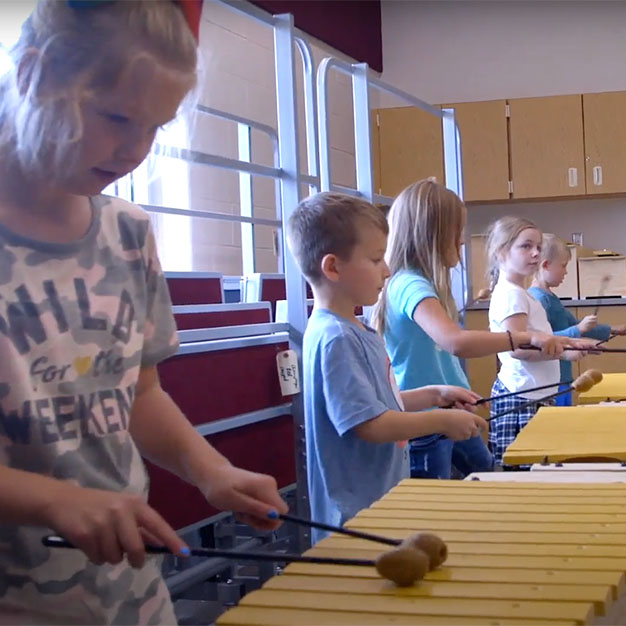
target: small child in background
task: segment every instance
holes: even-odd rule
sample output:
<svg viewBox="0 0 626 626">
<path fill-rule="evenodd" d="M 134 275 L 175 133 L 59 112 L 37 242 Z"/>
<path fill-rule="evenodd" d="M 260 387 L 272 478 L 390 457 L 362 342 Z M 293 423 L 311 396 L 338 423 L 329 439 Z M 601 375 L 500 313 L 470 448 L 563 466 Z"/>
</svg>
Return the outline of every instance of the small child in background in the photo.
<svg viewBox="0 0 626 626">
<path fill-rule="evenodd" d="M 571 258 L 571 251 L 563 240 L 551 234 L 544 234 L 539 265 L 529 292 L 544 307 L 550 324 L 555 334 L 565 336 L 577 338 L 583 336 L 603 341 L 607 340 L 613 335 L 626 335 L 626 326 L 612 326 L 604 324 L 597 324 L 597 315 L 588 315 L 579 321 L 563 305 L 559 297 L 552 292 L 552 288 L 556 287 L 562 283 L 567 273 L 567 265 Z M 573 379 L 572 367 L 571 362 L 563 359 L 560 363 L 560 374 L 561 388 L 567 387 L 567 383 Z M 572 392 L 556 397 L 556 406 L 572 406 Z"/>
<path fill-rule="evenodd" d="M 490 411 L 492 416 L 510 408 L 514 411 L 490 421 L 489 443 L 497 464 L 501 466 L 504 452 L 541 406 L 554 404 L 554 400 L 541 401 L 552 390 L 528 391 L 523 390 L 554 383 L 554 391 L 558 389 L 560 378 L 560 368 L 557 360 L 541 352 L 528 350 L 520 350 L 512 335 L 516 331 L 530 331 L 551 334 L 552 330 L 544 308 L 526 291 L 526 285 L 539 268 L 542 246 L 542 234 L 534 223 L 524 218 L 507 216 L 498 220 L 490 226 L 487 243 L 487 254 L 492 277 L 496 282 L 493 288 L 489 311 L 490 330 L 510 333 L 510 351 L 498 353 L 501 367 L 492 389 L 492 396 L 518 391 L 518 395 L 491 401 Z M 560 359 L 579 360 L 586 352 L 565 350 Z M 570 345 L 591 348 L 594 343 L 570 338 Z M 521 406 L 530 400 L 538 401 L 526 407 Z"/>
<path fill-rule="evenodd" d="M 335 193 L 320 193 L 302 201 L 289 219 L 288 234 L 289 245 L 304 275 L 312 287 L 315 303 L 304 337 L 303 370 L 308 483 L 312 518 L 329 524 L 340 525 L 384 495 L 410 472 L 405 446 L 396 442 L 440 432 L 454 441 L 474 437 L 487 425 L 481 417 L 459 408 L 424 410 L 430 407 L 465 406 L 474 404 L 479 397 L 467 389 L 445 385 L 434 385 L 402 392 L 398 390 L 382 339 L 378 334 L 355 318 L 355 307 L 371 305 L 376 302 L 389 274 L 384 257 L 387 241 L 388 224 L 381 210 L 362 199 Z M 315 542 L 327 533 L 313 532 Z"/>
<path fill-rule="evenodd" d="M 375 327 L 384 339 L 401 390 L 435 384 L 451 384 L 469 389 L 469 382 L 461 366 L 460 358 L 478 357 L 506 350 L 509 345 L 508 333 L 463 329 L 458 322 L 458 314 L 451 290 L 450 271 L 460 260 L 466 220 L 466 207 L 458 195 L 433 180 L 423 180 L 412 184 L 401 192 L 394 202 L 390 214 L 390 231 L 387 258 L 391 273 L 374 313 Z M 462 475 L 493 470 L 493 457 L 481 436 L 455 443 L 438 431 L 432 435 L 410 441 L 411 475 L 417 478 L 450 478 L 453 466 Z M 518 331 L 512 334 L 516 344 L 530 343 L 546 350 L 555 358 L 562 352 L 561 343 L 552 336 L 537 332 Z"/>
</svg>

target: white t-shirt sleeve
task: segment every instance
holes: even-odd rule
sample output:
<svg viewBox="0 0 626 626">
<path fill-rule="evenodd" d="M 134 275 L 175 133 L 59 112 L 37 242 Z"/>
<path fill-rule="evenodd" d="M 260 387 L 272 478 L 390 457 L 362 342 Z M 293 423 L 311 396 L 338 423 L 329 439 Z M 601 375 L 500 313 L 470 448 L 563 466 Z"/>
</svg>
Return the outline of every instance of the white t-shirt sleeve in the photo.
<svg viewBox="0 0 626 626">
<path fill-rule="evenodd" d="M 521 288 L 516 286 L 499 284 L 492 295 L 489 313 L 490 325 L 493 321 L 496 329 L 501 329 L 503 321 L 514 315 L 521 314 L 530 315 L 530 302 L 528 294 Z"/>
<path fill-rule="evenodd" d="M 503 321 L 516 314 L 527 314 L 527 329 L 533 331 L 540 331 L 548 334 L 552 333 L 545 311 L 542 306 L 527 293 L 523 288 L 501 279 L 496 286 L 492 295 L 489 312 L 489 325 L 492 332 L 504 331 Z M 551 383 L 558 383 L 560 376 L 560 370 L 558 360 L 541 361 L 527 361 L 515 358 L 508 352 L 502 352 L 497 354 L 502 366 L 497 376 L 509 391 L 521 392 L 520 396 L 530 399 L 541 399 L 546 393 L 541 391 L 523 393 L 523 390 Z"/>
</svg>

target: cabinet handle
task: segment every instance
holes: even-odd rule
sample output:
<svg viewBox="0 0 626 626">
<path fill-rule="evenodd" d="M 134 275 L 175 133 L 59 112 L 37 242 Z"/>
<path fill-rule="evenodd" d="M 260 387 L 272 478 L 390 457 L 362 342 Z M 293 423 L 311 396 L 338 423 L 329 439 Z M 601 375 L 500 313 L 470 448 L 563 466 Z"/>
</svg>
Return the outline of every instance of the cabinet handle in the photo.
<svg viewBox="0 0 626 626">
<path fill-rule="evenodd" d="M 603 178 L 602 167 L 600 166 L 596 166 L 592 168 L 593 176 L 593 184 L 597 186 L 601 186 L 603 183 Z"/>
<path fill-rule="evenodd" d="M 568 171 L 568 179 L 569 187 L 577 187 L 578 185 L 578 175 L 577 168 L 569 168 Z"/>
</svg>

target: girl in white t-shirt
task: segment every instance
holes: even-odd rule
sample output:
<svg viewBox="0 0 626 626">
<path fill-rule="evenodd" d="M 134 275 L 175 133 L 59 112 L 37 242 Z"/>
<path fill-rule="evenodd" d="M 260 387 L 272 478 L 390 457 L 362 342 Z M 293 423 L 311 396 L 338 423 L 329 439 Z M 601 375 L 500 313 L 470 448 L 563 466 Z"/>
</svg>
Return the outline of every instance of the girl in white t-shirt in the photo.
<svg viewBox="0 0 626 626">
<path fill-rule="evenodd" d="M 548 334 L 553 332 L 544 309 L 526 290 L 526 283 L 537 270 L 541 255 L 542 233 L 533 222 L 524 218 L 508 216 L 498 220 L 490 226 L 487 247 L 493 287 L 489 311 L 489 325 L 491 331 L 512 333 L 516 331 L 542 332 Z M 489 444 L 497 465 L 502 465 L 502 458 L 506 449 L 541 406 L 551 404 L 555 401 L 539 401 L 545 395 L 558 390 L 560 375 L 559 362 L 538 351 L 518 349 L 510 335 L 511 351 L 498 353 L 501 367 L 492 389 L 492 396 L 512 392 L 520 392 L 517 396 L 491 401 L 491 416 L 508 409 L 520 408 L 492 421 L 490 425 Z M 585 352 L 567 350 L 561 355 L 562 359 L 579 360 Z M 550 384 L 554 382 L 554 389 L 523 393 L 523 390 Z M 527 402 L 537 399 L 536 403 L 526 407 L 521 406 Z M 588 342 L 582 342 L 581 347 L 590 347 Z"/>
</svg>

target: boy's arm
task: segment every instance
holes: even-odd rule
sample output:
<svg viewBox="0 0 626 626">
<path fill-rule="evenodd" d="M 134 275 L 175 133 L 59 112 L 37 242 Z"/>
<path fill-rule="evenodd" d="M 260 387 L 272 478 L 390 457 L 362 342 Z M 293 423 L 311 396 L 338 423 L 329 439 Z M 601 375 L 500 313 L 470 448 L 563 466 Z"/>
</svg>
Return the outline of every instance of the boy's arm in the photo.
<svg viewBox="0 0 626 626">
<path fill-rule="evenodd" d="M 454 439 L 465 439 L 477 433 L 480 428 L 486 428 L 487 424 L 479 417 L 467 411 L 452 409 L 417 412 L 405 412 L 389 408 L 397 404 L 387 404 L 379 397 L 373 377 L 378 369 L 370 366 L 370 360 L 381 357 L 381 363 L 387 362 L 382 344 L 380 352 L 366 354 L 361 344 L 349 335 L 337 335 L 321 347 L 321 375 L 317 384 L 322 385 L 327 415 L 340 437 L 351 431 L 364 440 L 376 443 L 388 443 L 436 433 L 444 434 Z M 436 398 L 433 390 L 427 391 L 429 407 Z M 393 396 L 390 381 L 385 377 L 385 384 L 389 385 L 389 398 Z M 439 389 L 459 389 L 451 386 L 440 386 Z M 463 389 L 462 393 L 474 396 L 473 392 Z"/>
<path fill-rule="evenodd" d="M 278 493 L 275 479 L 271 476 L 251 472 L 235 467 L 197 432 L 171 398 L 161 387 L 155 366 L 141 369 L 132 410 L 129 430 L 142 455 L 156 464 L 169 470 L 184 480 L 198 487 L 210 503 L 222 510 L 232 510 L 242 515 L 243 519 L 261 528 L 275 528 L 277 524 L 266 517 L 271 509 L 287 512 L 287 506 Z"/>
<path fill-rule="evenodd" d="M 564 329 L 553 332 L 555 336 L 560 336 L 574 338 L 580 338 L 581 334 L 577 324 L 575 324 Z"/>
<path fill-rule="evenodd" d="M 421 411 L 433 407 L 438 407 L 445 408 L 454 405 L 459 408 L 464 405 L 474 405 L 481 397 L 471 390 L 460 387 L 448 385 L 429 385 L 413 389 L 400 392 L 403 402 L 406 411 Z"/>
<path fill-rule="evenodd" d="M 576 338 L 581 338 L 581 331 L 579 327 L 579 323 L 575 316 L 559 302 L 558 305 L 560 307 L 565 318 L 566 328 L 554 332 L 555 335 Z M 547 310 L 549 321 L 554 330 L 555 325 L 551 315 L 551 311 Z"/>
<path fill-rule="evenodd" d="M 487 430 L 488 425 L 480 416 L 459 409 L 435 409 L 430 411 L 416 412 L 406 412 L 389 410 L 374 418 L 355 426 L 354 431 L 359 438 L 375 443 L 387 443 L 405 440 L 435 434 L 442 434 L 454 440 L 464 440 L 478 435 L 481 430 Z"/>
<path fill-rule="evenodd" d="M 541 289 L 537 288 L 530 288 L 529 293 L 541 304 L 545 311 L 550 325 L 555 336 L 574 338 L 580 338 L 581 335 L 576 318 L 563 306 L 558 298 L 556 299 Z M 565 328 L 562 327 L 565 320 Z M 560 326 L 559 330 L 555 329 Z"/>
<path fill-rule="evenodd" d="M 569 311 L 565 309 L 567 321 L 570 326 L 566 331 L 572 331 L 572 334 L 565 335 L 571 337 L 578 338 L 582 337 L 604 341 L 609 340 L 612 330 L 611 326 L 604 324 L 597 324 L 597 315 L 586 316 L 580 321 Z M 591 321 L 585 324 L 586 319 Z"/>
<path fill-rule="evenodd" d="M 609 339 L 613 330 L 611 326 L 606 324 L 597 324 L 595 327 L 585 332 L 584 337 L 605 341 Z M 616 334 L 624 334 L 622 331 Z"/>
</svg>

